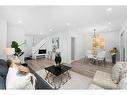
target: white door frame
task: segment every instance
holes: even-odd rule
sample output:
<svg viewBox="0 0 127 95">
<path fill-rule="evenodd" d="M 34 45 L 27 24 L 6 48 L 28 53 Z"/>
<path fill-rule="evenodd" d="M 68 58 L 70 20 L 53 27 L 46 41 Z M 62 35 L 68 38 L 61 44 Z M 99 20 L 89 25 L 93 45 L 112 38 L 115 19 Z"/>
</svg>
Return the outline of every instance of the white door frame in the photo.
<svg viewBox="0 0 127 95">
<path fill-rule="evenodd" d="M 120 61 L 123 61 L 123 49 L 121 41 L 122 41 L 121 36 L 124 32 L 124 37 L 125 35 L 124 40 L 125 40 L 123 44 L 124 44 L 125 48 L 125 59 L 124 59 L 127 63 L 127 34 L 125 30 L 122 30 L 122 32 L 120 32 L 120 43 L 119 41 L 120 45 Z"/>
<path fill-rule="evenodd" d="M 75 37 L 71 37 L 71 61 L 74 61 L 75 59 Z M 73 38 L 73 42 L 72 44 L 72 40 Z M 72 46 L 73 44 L 73 48 L 72 50 Z"/>
</svg>

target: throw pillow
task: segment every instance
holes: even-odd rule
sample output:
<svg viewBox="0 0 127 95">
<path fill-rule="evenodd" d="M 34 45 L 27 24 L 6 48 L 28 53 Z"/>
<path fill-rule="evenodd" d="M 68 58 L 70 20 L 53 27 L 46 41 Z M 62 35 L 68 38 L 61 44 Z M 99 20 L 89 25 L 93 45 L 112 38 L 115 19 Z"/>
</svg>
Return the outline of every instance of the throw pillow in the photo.
<svg viewBox="0 0 127 95">
<path fill-rule="evenodd" d="M 127 65 L 125 68 L 121 70 L 120 76 L 120 80 L 124 78 L 127 78 Z"/>
<path fill-rule="evenodd" d="M 26 75 L 21 74 L 18 70 L 19 69 L 12 68 L 10 67 L 7 75 L 6 82 L 6 89 L 35 89 L 35 81 L 37 79 L 33 76 L 35 75 L 33 75 L 30 73 L 29 73 Z M 33 80 L 33 84 L 31 81 L 31 76 Z"/>
<path fill-rule="evenodd" d="M 127 77 L 123 78 L 122 78 L 119 83 L 118 86 L 119 89 L 127 89 Z M 127 73 L 126 74 L 127 76 Z"/>
<path fill-rule="evenodd" d="M 112 74 L 111 75 L 112 79 L 115 84 L 118 83 L 119 83 L 120 79 L 120 75 L 121 71 L 127 64 L 127 63 L 123 62 L 118 62 L 113 66 L 112 70 Z"/>
</svg>

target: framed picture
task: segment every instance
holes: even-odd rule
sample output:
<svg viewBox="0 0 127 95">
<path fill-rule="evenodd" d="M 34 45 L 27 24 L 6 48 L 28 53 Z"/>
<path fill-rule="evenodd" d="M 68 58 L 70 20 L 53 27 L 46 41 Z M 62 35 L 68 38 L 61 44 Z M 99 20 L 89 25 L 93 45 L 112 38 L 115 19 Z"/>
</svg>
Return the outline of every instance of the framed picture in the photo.
<svg viewBox="0 0 127 95">
<path fill-rule="evenodd" d="M 55 37 L 53 38 L 52 39 L 52 43 L 53 49 L 58 49 L 59 47 L 59 37 Z"/>
</svg>

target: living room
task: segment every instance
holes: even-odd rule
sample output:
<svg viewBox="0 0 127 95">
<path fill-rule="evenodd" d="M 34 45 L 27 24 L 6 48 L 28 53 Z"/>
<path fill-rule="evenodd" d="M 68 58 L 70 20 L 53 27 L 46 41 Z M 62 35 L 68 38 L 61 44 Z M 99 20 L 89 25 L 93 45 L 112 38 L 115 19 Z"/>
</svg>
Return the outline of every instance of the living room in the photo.
<svg viewBox="0 0 127 95">
<path fill-rule="evenodd" d="M 126 78 L 120 80 L 120 74 L 122 71 L 117 70 L 117 73 L 114 71 L 117 79 L 111 80 L 112 76 L 113 70 L 116 66 L 116 69 L 125 70 L 122 72 L 126 72 L 125 66 L 127 59 L 126 57 L 127 53 L 126 43 L 127 39 L 126 40 L 127 32 L 126 34 L 127 17 L 126 6 L 0 6 L 0 29 L 1 33 L 0 38 L 0 59 L 4 59 L 0 62 L 8 63 L 6 61 L 10 60 L 17 63 L 17 60 L 22 66 L 20 68 L 14 67 L 21 71 L 23 74 L 28 72 L 33 74 L 31 75 L 36 82 L 24 88 L 23 82 L 19 84 L 18 79 L 18 77 L 15 81 L 11 81 L 12 77 L 8 78 L 12 73 L 9 73 L 11 66 L 4 77 L 7 83 L 2 84 L 2 87 L 5 86 L 4 89 L 81 89 L 81 90 L 88 89 L 101 89 L 99 90 L 108 89 L 126 89 Z M 104 58 L 102 58 L 103 54 L 102 53 L 100 60 L 98 57 L 100 53 L 98 52 L 102 52 L 105 51 Z M 89 57 L 88 51 L 92 52 Z M 17 48 L 21 50 L 19 54 Z M 124 73 L 123 77 L 125 77 L 127 73 Z M 21 88 L 17 85 L 21 85 L 22 84 Z M 18 47 L 16 48 L 15 43 Z M 114 48 L 116 49 L 114 53 Z"/>
</svg>

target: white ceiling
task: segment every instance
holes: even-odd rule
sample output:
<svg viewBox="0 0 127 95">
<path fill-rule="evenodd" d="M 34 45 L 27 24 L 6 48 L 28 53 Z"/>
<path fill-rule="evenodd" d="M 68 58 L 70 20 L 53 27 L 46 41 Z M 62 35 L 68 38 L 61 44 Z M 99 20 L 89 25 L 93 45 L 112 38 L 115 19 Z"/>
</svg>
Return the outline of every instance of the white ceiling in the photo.
<svg viewBox="0 0 127 95">
<path fill-rule="evenodd" d="M 101 32 L 108 31 L 117 31 L 120 29 L 127 17 L 127 6 L 1 6 L 0 9 L 0 18 L 5 19 L 7 19 L 9 27 L 10 26 L 20 26 L 24 29 L 27 34 L 32 33 L 40 33 L 45 34 L 55 32 L 61 32 L 70 30 L 83 29 L 82 33 L 83 32 L 89 32 L 93 31 L 93 28 L 96 28 L 98 32 L 99 31 L 103 31 Z M 107 8 L 112 8 L 112 10 L 110 12 L 106 11 Z M 111 22 L 111 24 L 109 24 L 107 23 Z"/>
</svg>

